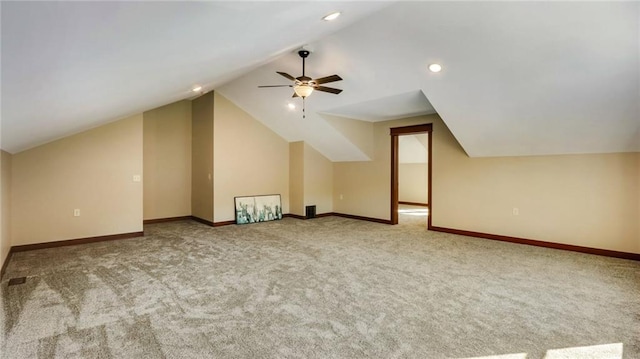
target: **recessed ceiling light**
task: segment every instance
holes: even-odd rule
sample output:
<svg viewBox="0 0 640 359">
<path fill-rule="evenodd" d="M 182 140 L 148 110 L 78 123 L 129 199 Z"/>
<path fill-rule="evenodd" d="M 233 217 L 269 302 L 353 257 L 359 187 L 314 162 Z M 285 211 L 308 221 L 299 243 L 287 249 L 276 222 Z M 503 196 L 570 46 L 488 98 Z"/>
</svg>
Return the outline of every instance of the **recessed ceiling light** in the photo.
<svg viewBox="0 0 640 359">
<path fill-rule="evenodd" d="M 442 70 L 442 66 L 438 64 L 434 63 L 435 64 L 430 64 L 428 67 L 431 72 L 440 72 Z"/>
<path fill-rule="evenodd" d="M 341 14 L 341 12 L 334 12 L 327 15 L 322 18 L 325 21 L 330 21 L 334 20 L 340 16 Z"/>
<path fill-rule="evenodd" d="M 287 103 L 289 104 L 287 105 L 289 109 L 294 110 L 296 108 L 295 104 L 291 103 Z"/>
<path fill-rule="evenodd" d="M 194 92 L 198 92 L 202 90 L 202 87 L 201 86 L 197 86 L 193 88 L 192 91 Z"/>
</svg>

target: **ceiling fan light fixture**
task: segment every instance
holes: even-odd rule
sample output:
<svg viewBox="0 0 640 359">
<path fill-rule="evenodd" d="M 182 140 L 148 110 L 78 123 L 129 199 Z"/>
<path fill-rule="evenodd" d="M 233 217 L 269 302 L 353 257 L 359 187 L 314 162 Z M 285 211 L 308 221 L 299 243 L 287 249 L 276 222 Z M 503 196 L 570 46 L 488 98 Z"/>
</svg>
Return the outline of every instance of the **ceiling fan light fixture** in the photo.
<svg viewBox="0 0 640 359">
<path fill-rule="evenodd" d="M 314 89 L 310 86 L 305 84 L 301 84 L 299 85 L 295 85 L 294 88 L 294 92 L 300 97 L 304 98 L 308 96 L 312 93 Z"/>
<path fill-rule="evenodd" d="M 331 13 L 323 17 L 322 20 L 327 21 L 331 21 L 337 19 L 341 14 L 341 12 L 337 11 L 332 13 Z"/>
</svg>

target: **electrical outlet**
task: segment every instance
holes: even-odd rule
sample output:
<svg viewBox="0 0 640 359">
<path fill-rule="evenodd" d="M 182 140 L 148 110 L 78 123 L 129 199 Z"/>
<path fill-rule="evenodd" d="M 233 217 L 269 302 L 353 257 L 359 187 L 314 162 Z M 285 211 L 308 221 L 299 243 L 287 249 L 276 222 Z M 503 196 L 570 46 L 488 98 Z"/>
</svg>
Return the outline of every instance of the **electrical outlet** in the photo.
<svg viewBox="0 0 640 359">
<path fill-rule="evenodd" d="M 141 182 L 141 176 L 139 175 L 133 175 L 133 182 Z"/>
<path fill-rule="evenodd" d="M 340 194 L 339 197 L 340 200 L 343 200 L 343 194 Z"/>
<path fill-rule="evenodd" d="M 519 208 L 515 207 L 514 207 L 512 211 L 512 212 L 514 216 L 518 216 L 519 214 Z"/>
<path fill-rule="evenodd" d="M 80 209 L 74 209 L 74 210 L 73 214 L 75 218 L 76 217 L 80 216 Z"/>
</svg>

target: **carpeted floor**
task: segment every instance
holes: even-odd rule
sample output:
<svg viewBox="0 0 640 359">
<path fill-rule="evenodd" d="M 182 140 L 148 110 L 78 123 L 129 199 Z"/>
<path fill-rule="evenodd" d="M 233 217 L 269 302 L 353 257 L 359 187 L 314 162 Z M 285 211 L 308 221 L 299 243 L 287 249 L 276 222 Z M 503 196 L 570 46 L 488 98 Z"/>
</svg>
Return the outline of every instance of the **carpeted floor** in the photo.
<svg viewBox="0 0 640 359">
<path fill-rule="evenodd" d="M 496 355 L 512 358 L 542 358 L 561 348 L 614 344 L 623 348 L 625 358 L 640 358 L 640 263 L 629 261 L 425 231 L 422 217 L 394 226 L 333 217 L 304 220 L 290 219 L 258 224 L 212 228 L 190 220 L 145 226 L 146 237 L 141 238 L 15 253 L 2 282 L 2 358 L 463 358 Z M 9 278 L 27 276 L 26 284 L 7 286 Z"/>
</svg>

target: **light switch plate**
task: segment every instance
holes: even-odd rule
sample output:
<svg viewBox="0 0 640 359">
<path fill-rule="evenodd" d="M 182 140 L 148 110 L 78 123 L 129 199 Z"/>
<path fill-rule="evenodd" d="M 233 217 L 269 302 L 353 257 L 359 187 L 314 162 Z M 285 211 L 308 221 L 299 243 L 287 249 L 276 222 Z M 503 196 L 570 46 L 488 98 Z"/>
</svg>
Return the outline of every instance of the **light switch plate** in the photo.
<svg viewBox="0 0 640 359">
<path fill-rule="evenodd" d="M 141 182 L 141 176 L 139 175 L 133 175 L 133 181 L 136 182 Z"/>
</svg>

